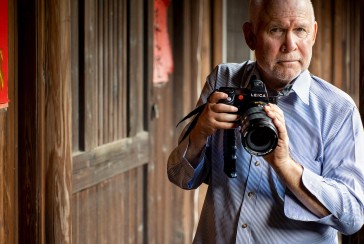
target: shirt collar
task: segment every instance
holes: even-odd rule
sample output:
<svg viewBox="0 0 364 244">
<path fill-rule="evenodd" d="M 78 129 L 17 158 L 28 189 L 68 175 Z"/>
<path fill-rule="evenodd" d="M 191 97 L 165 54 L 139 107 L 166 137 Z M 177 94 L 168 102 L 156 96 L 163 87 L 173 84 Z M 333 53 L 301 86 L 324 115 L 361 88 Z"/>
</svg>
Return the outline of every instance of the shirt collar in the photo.
<svg viewBox="0 0 364 244">
<path fill-rule="evenodd" d="M 309 105 L 309 93 L 311 82 L 311 76 L 308 70 L 306 70 L 300 74 L 296 79 L 292 87 L 292 89 L 298 96 L 306 105 Z"/>
<path fill-rule="evenodd" d="M 309 105 L 309 93 L 311 82 L 311 76 L 309 71 L 305 70 L 292 82 L 293 84 L 291 89 L 295 92 L 300 99 L 307 105 Z M 254 75 L 258 78 L 256 79 L 261 79 L 260 76 L 259 72 L 257 68 L 256 62 L 254 62 L 252 67 L 249 67 L 247 78 L 249 79 L 245 79 L 245 83 L 242 87 L 246 87 L 252 76 Z"/>
</svg>

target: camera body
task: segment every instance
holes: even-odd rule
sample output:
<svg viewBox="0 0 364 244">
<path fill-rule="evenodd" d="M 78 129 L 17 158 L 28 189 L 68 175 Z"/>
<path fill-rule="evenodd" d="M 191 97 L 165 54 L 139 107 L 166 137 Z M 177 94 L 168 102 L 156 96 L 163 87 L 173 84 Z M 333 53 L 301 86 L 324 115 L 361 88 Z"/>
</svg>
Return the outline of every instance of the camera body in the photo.
<svg viewBox="0 0 364 244">
<path fill-rule="evenodd" d="M 240 125 L 241 138 L 242 144 L 245 150 L 252 155 L 263 156 L 274 150 L 278 142 L 278 133 L 271 119 L 265 114 L 264 107 L 269 103 L 277 104 L 277 100 L 278 96 L 269 96 L 264 83 L 261 81 L 254 78 L 250 80 L 250 88 L 243 88 L 221 87 L 217 91 L 227 93 L 229 98 L 219 101 L 222 103 L 234 106 L 239 109 L 236 113 L 240 115 L 240 118 L 236 121 L 234 121 Z M 224 142 L 224 157 L 225 163 L 224 170 L 229 177 L 236 178 L 236 173 L 234 170 L 236 157 L 234 154 L 236 150 L 235 141 L 235 134 L 234 130 L 230 130 L 230 132 L 225 131 Z"/>
</svg>

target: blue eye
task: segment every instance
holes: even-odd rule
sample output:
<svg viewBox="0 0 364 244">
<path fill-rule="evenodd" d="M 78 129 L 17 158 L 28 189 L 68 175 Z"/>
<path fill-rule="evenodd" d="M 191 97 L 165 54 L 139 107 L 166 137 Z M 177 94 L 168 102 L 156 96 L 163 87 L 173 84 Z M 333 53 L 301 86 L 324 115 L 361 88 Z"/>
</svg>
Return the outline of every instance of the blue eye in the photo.
<svg viewBox="0 0 364 244">
<path fill-rule="evenodd" d="M 280 28 L 276 27 L 277 28 L 272 28 L 270 31 L 270 32 L 275 33 L 283 32 L 284 31 Z"/>
<path fill-rule="evenodd" d="M 300 28 L 296 28 L 294 31 L 296 35 L 300 38 L 305 38 L 308 34 L 305 28 L 299 27 Z"/>
<path fill-rule="evenodd" d="M 274 37 L 279 38 L 284 34 L 285 30 L 281 28 L 277 27 L 274 27 L 269 30 L 270 35 Z"/>
</svg>

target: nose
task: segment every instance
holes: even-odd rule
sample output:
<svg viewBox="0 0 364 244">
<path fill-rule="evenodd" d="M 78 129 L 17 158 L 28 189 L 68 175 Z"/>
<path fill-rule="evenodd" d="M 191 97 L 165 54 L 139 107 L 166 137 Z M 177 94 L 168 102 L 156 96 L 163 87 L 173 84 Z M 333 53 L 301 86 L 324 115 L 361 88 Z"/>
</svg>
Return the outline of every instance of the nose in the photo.
<svg viewBox="0 0 364 244">
<path fill-rule="evenodd" d="M 284 52 L 289 52 L 294 51 L 297 47 L 297 38 L 292 31 L 287 31 L 285 36 L 284 41 L 282 44 L 281 51 Z"/>
</svg>

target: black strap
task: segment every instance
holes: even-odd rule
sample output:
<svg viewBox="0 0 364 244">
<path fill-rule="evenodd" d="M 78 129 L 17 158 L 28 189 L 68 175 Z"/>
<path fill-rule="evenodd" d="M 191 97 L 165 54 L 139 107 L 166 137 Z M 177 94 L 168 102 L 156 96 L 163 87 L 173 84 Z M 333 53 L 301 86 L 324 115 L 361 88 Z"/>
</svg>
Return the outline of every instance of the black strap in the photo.
<svg viewBox="0 0 364 244">
<path fill-rule="evenodd" d="M 194 115 L 196 115 L 188 127 L 185 133 L 184 132 L 183 138 L 178 142 L 182 142 L 189 134 L 192 130 L 196 124 L 198 120 L 199 117 L 204 109 L 206 105 L 206 103 L 205 103 L 196 108 L 187 115 L 180 121 L 179 122 L 176 127 L 178 127 L 178 125 L 187 119 L 188 119 Z"/>
<path fill-rule="evenodd" d="M 206 101 L 206 103 L 199 106 L 193 110 L 183 118 L 180 120 L 176 126 L 177 127 L 184 121 L 190 118 L 195 115 L 195 116 L 190 124 L 187 129 L 182 138 L 179 142 L 182 142 L 190 133 L 197 123 L 199 117 L 203 111 L 207 103 Z M 208 102 L 210 97 L 210 96 L 217 90 L 214 90 L 209 96 L 207 100 Z"/>
</svg>

